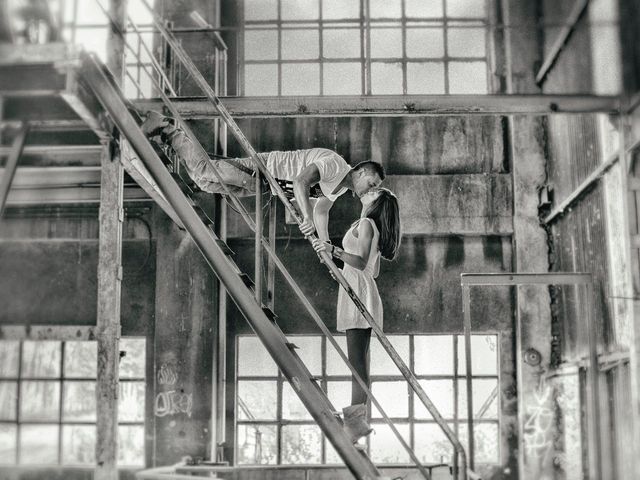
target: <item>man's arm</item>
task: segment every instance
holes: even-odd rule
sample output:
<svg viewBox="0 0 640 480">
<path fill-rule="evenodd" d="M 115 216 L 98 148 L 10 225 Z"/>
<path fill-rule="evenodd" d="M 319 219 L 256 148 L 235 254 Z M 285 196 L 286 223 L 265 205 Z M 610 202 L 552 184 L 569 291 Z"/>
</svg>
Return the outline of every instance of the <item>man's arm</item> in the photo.
<svg viewBox="0 0 640 480">
<path fill-rule="evenodd" d="M 313 211 L 309 196 L 310 187 L 320 182 L 320 173 L 316 164 L 310 164 L 299 174 L 293 182 L 293 187 L 294 195 L 303 217 L 303 223 L 299 226 L 302 233 L 306 235 L 311 235 L 315 230 L 313 219 Z"/>
<path fill-rule="evenodd" d="M 313 211 L 313 218 L 318 237 L 323 241 L 329 241 L 328 227 L 329 213 L 330 210 L 333 205 L 333 202 L 325 197 L 320 197 L 317 201 Z"/>
</svg>

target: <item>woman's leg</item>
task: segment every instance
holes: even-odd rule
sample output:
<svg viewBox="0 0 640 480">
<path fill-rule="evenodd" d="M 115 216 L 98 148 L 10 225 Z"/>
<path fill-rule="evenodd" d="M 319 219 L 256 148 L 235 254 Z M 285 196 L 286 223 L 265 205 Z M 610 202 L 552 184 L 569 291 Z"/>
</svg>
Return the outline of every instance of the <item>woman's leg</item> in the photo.
<svg viewBox="0 0 640 480">
<path fill-rule="evenodd" d="M 370 386 L 369 369 L 369 350 L 371 334 L 371 328 L 365 329 L 346 329 L 347 349 L 348 357 L 351 364 L 367 386 Z M 367 400 L 367 395 L 356 380 L 352 376 L 352 394 L 351 405 L 364 404 Z"/>
</svg>

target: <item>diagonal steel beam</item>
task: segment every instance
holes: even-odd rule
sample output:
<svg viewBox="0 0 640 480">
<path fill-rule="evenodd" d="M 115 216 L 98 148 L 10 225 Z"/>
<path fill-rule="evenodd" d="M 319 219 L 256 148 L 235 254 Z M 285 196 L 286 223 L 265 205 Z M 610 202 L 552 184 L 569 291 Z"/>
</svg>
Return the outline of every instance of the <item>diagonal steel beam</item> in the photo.
<svg viewBox="0 0 640 480">
<path fill-rule="evenodd" d="M 22 154 L 29 129 L 29 123 L 23 123 L 18 134 L 14 140 L 11 152 L 8 158 L 4 169 L 4 173 L 0 182 L 0 218 L 2 216 L 8 195 L 16 170 L 18 162 Z"/>
</svg>

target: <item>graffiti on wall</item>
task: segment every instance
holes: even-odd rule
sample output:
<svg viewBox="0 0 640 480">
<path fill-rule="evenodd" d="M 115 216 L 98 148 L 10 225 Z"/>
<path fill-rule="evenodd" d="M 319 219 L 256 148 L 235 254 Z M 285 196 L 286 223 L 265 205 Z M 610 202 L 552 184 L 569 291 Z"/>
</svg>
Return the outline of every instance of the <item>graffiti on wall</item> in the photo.
<svg viewBox="0 0 640 480">
<path fill-rule="evenodd" d="M 156 395 L 154 405 L 154 412 L 156 416 L 162 417 L 180 414 L 185 414 L 191 417 L 193 406 L 193 393 L 186 393 L 182 390 L 178 391 L 173 389 L 160 392 Z M 164 363 L 157 369 L 157 381 L 159 385 L 168 386 L 172 386 L 178 384 L 179 376 L 176 366 L 172 364 Z"/>
</svg>

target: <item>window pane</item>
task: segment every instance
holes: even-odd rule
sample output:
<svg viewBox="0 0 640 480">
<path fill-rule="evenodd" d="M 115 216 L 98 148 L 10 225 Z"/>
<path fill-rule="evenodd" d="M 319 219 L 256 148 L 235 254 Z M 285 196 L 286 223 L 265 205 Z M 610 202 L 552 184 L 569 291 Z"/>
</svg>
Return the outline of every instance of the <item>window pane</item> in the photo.
<svg viewBox="0 0 640 480">
<path fill-rule="evenodd" d="M 144 25 L 151 24 L 153 18 L 148 9 L 143 4 L 142 0 L 128 0 L 127 7 L 127 12 L 135 24 L 140 25 Z M 148 0 L 147 2 L 151 7 L 155 6 L 155 0 Z"/>
<path fill-rule="evenodd" d="M 322 374 L 321 341 L 321 337 L 317 336 L 291 336 L 287 339 L 298 347 L 295 351 L 296 353 L 302 360 L 312 375 L 320 376 Z"/>
<path fill-rule="evenodd" d="M 372 28 L 370 33 L 371 37 L 371 58 L 398 58 L 402 57 L 402 32 L 400 28 Z"/>
<path fill-rule="evenodd" d="M 95 421 L 96 417 L 96 397 L 95 382 L 64 382 L 63 403 L 63 421 Z"/>
<path fill-rule="evenodd" d="M 119 466 L 140 466 L 144 465 L 144 426 L 121 426 L 118 427 L 118 457 L 117 461 Z"/>
<path fill-rule="evenodd" d="M 454 398 L 453 391 L 453 380 L 419 380 L 420 384 L 429 398 L 433 403 L 441 415 L 445 418 L 453 418 L 453 402 Z M 420 419 L 431 419 L 433 418 L 417 395 L 414 392 L 414 408 L 415 418 Z"/>
<path fill-rule="evenodd" d="M 238 434 L 237 460 L 239 464 L 249 465 L 260 464 L 277 464 L 277 444 L 276 427 L 273 425 L 253 425 L 239 424 L 237 428 Z"/>
<path fill-rule="evenodd" d="M 422 462 L 429 463 L 447 463 L 451 461 L 453 450 L 450 442 L 437 424 L 427 423 L 429 424 L 416 424 L 414 427 L 414 437 L 415 453 Z"/>
<path fill-rule="evenodd" d="M 324 84 L 323 82 L 323 95 L 358 95 L 362 94 L 361 63 L 325 63 L 323 67 Z"/>
<path fill-rule="evenodd" d="M 451 94 L 482 94 L 487 93 L 486 62 L 449 62 L 449 86 Z"/>
<path fill-rule="evenodd" d="M 124 80 L 124 89 L 125 97 L 129 99 L 140 98 L 142 94 L 138 89 L 132 78 L 127 75 Z M 127 68 L 127 70 L 135 80 L 136 83 L 138 83 L 136 77 L 135 68 Z"/>
<path fill-rule="evenodd" d="M 282 464 L 316 464 L 321 462 L 321 444 L 322 438 L 320 429 L 315 425 L 286 425 L 282 427 Z"/>
<path fill-rule="evenodd" d="M 245 43 L 245 60 L 276 60 L 278 55 L 278 35 L 276 30 L 246 30 L 244 39 Z"/>
<path fill-rule="evenodd" d="M 329 20 L 353 18 L 359 18 L 360 14 L 360 0 L 322 0 L 322 15 L 324 20 Z"/>
<path fill-rule="evenodd" d="M 386 424 L 374 424 L 375 434 L 370 436 L 371 446 L 371 455 L 372 461 L 382 463 L 410 463 L 410 458 L 408 453 L 404 448 L 391 428 Z M 393 423 L 406 442 L 410 445 L 409 432 L 409 427 L 407 424 Z"/>
<path fill-rule="evenodd" d="M 108 19 L 100 8 L 90 2 L 82 1 L 77 1 L 77 19 L 76 23 L 79 25 L 101 24 L 106 25 L 108 24 Z"/>
<path fill-rule="evenodd" d="M 17 426 L 9 424 L 0 424 L 0 464 L 16 464 L 16 456 L 17 450 L 16 446 L 17 440 Z"/>
<path fill-rule="evenodd" d="M 122 338 L 119 343 L 119 348 L 121 352 L 125 352 L 125 356 L 120 358 L 119 371 L 120 378 L 145 378 L 145 365 L 146 343 L 145 339 Z"/>
<path fill-rule="evenodd" d="M 337 411 L 340 411 L 351 404 L 351 382 L 345 381 L 339 382 L 327 382 L 327 394 L 332 404 Z"/>
<path fill-rule="evenodd" d="M 386 63 L 372 62 L 372 94 L 402 94 L 402 67 L 401 62 L 389 64 Z"/>
<path fill-rule="evenodd" d="M 278 95 L 278 74 L 277 65 L 245 65 L 245 83 L 244 87 L 246 96 L 273 96 Z M 272 362 L 263 366 L 270 367 Z"/>
<path fill-rule="evenodd" d="M 414 58 L 442 58 L 444 55 L 444 36 L 443 29 L 439 28 L 408 28 L 406 31 L 406 47 L 407 57 Z"/>
<path fill-rule="evenodd" d="M 277 19 L 277 0 L 245 0 L 244 7 L 244 16 L 246 21 L 267 20 Z"/>
<path fill-rule="evenodd" d="M 277 376 L 278 372 L 277 366 L 264 346 L 258 338 L 254 336 L 243 336 L 238 338 L 238 376 L 245 376 L 249 375 L 254 376 Z"/>
<path fill-rule="evenodd" d="M 407 63 L 407 94 L 441 94 L 445 93 L 444 75 L 444 63 L 439 62 L 412 63 Z"/>
<path fill-rule="evenodd" d="M 63 425 L 62 463 L 68 465 L 90 465 L 95 463 L 95 453 L 96 431 L 95 425 Z"/>
<path fill-rule="evenodd" d="M 17 419 L 17 382 L 8 382 L 0 382 L 0 421 L 15 420 Z"/>
<path fill-rule="evenodd" d="M 60 377 L 61 353 L 61 342 L 53 341 L 25 341 L 23 344 L 22 369 L 21 376 L 24 378 L 51 378 Z"/>
<path fill-rule="evenodd" d="M 453 375 L 453 335 L 421 335 L 414 337 L 415 373 L 419 375 Z"/>
<path fill-rule="evenodd" d="M 282 95 L 319 95 L 319 64 L 284 64 L 282 67 Z"/>
<path fill-rule="evenodd" d="M 238 420 L 253 420 L 255 419 L 272 420 L 276 419 L 277 404 L 276 381 L 238 381 Z"/>
<path fill-rule="evenodd" d="M 370 18 L 401 18 L 401 0 L 370 0 Z"/>
<path fill-rule="evenodd" d="M 471 340 L 472 364 L 472 375 L 498 375 L 497 365 L 498 354 L 497 347 L 497 335 L 472 335 Z M 459 375 L 465 375 L 466 369 L 464 336 L 458 336 L 458 349 L 459 365 L 458 369 Z"/>
<path fill-rule="evenodd" d="M 408 405 L 409 401 L 408 390 L 408 384 L 404 381 L 392 381 L 388 382 L 372 382 L 372 392 L 381 405 L 388 417 L 408 417 Z M 375 406 L 372 405 L 372 413 L 374 418 L 381 418 L 381 415 Z"/>
<path fill-rule="evenodd" d="M 303 20 L 318 19 L 319 13 L 319 4 L 318 0 L 281 0 L 281 16 L 282 20 Z"/>
<path fill-rule="evenodd" d="M 331 343 L 328 340 L 326 350 L 327 350 L 326 369 L 328 375 L 351 375 L 350 371 Z M 342 335 L 338 336 L 334 336 L 334 339 L 346 356 L 347 353 L 346 346 L 346 337 Z"/>
<path fill-rule="evenodd" d="M 474 426 L 475 452 L 475 461 L 478 463 L 497 463 L 499 460 L 499 452 L 498 427 L 497 423 L 476 423 Z M 468 430 L 466 424 L 460 424 L 459 437 L 463 445 L 467 446 L 468 442 Z"/>
<path fill-rule="evenodd" d="M 120 382 L 119 389 L 120 394 L 119 399 L 119 408 L 118 412 L 120 421 L 144 422 L 145 392 L 145 382 Z"/>
<path fill-rule="evenodd" d="M 446 13 L 448 17 L 457 18 L 480 18 L 484 19 L 486 16 L 486 12 L 485 8 L 486 0 L 447 0 L 447 8 Z"/>
<path fill-rule="evenodd" d="M 361 55 L 361 40 L 359 30 L 342 28 L 343 29 L 327 29 L 323 30 L 323 57 L 328 58 L 359 58 Z"/>
<path fill-rule="evenodd" d="M 447 48 L 449 57 L 482 57 L 486 56 L 486 51 L 485 42 L 486 38 L 484 29 L 468 28 L 450 28 L 447 30 L 448 40 Z"/>
<path fill-rule="evenodd" d="M 295 30 L 283 29 L 281 34 L 282 38 L 282 58 L 286 60 L 315 59 L 319 59 L 319 34 L 318 30 Z"/>
<path fill-rule="evenodd" d="M 474 418 L 491 419 L 498 419 L 498 384 L 497 380 L 491 379 L 473 379 L 472 384 Z M 467 393 L 465 380 L 458 380 L 458 399 L 459 419 L 467 419 Z"/>
<path fill-rule="evenodd" d="M 18 375 L 19 341 L 0 341 L 0 378 L 5 378 L 9 377 L 16 378 Z"/>
<path fill-rule="evenodd" d="M 405 0 L 405 16 L 412 18 L 443 18 L 443 13 L 442 2 L 438 0 L 427 1 L 423 0 Z"/>
<path fill-rule="evenodd" d="M 104 63 L 106 60 L 107 28 L 78 28 L 76 32 L 76 36 L 75 40 L 76 44 L 81 45 L 85 52 L 94 52 Z M 77 2 L 83 4 L 89 2 Z"/>
<path fill-rule="evenodd" d="M 311 420 L 312 418 L 303 404 L 292 388 L 288 383 L 283 384 L 282 413 L 283 419 L 288 420 Z"/>
<path fill-rule="evenodd" d="M 68 378 L 96 378 L 97 360 L 97 342 L 93 341 L 78 342 L 72 341 L 67 341 L 65 347 L 64 376 Z"/>
<path fill-rule="evenodd" d="M 58 441 L 59 429 L 58 425 L 22 425 L 20 429 L 20 444 L 19 448 L 20 454 L 20 464 L 58 464 Z"/>
<path fill-rule="evenodd" d="M 59 420 L 60 383 L 56 381 L 25 381 L 20 384 L 20 421 L 31 420 Z"/>
<path fill-rule="evenodd" d="M 400 372 L 382 346 L 377 338 L 372 338 L 370 355 L 371 359 L 371 365 L 370 369 L 371 375 L 400 375 Z M 405 363 L 409 365 L 409 336 L 404 336 L 393 335 L 387 337 L 394 348 Z"/>
</svg>

